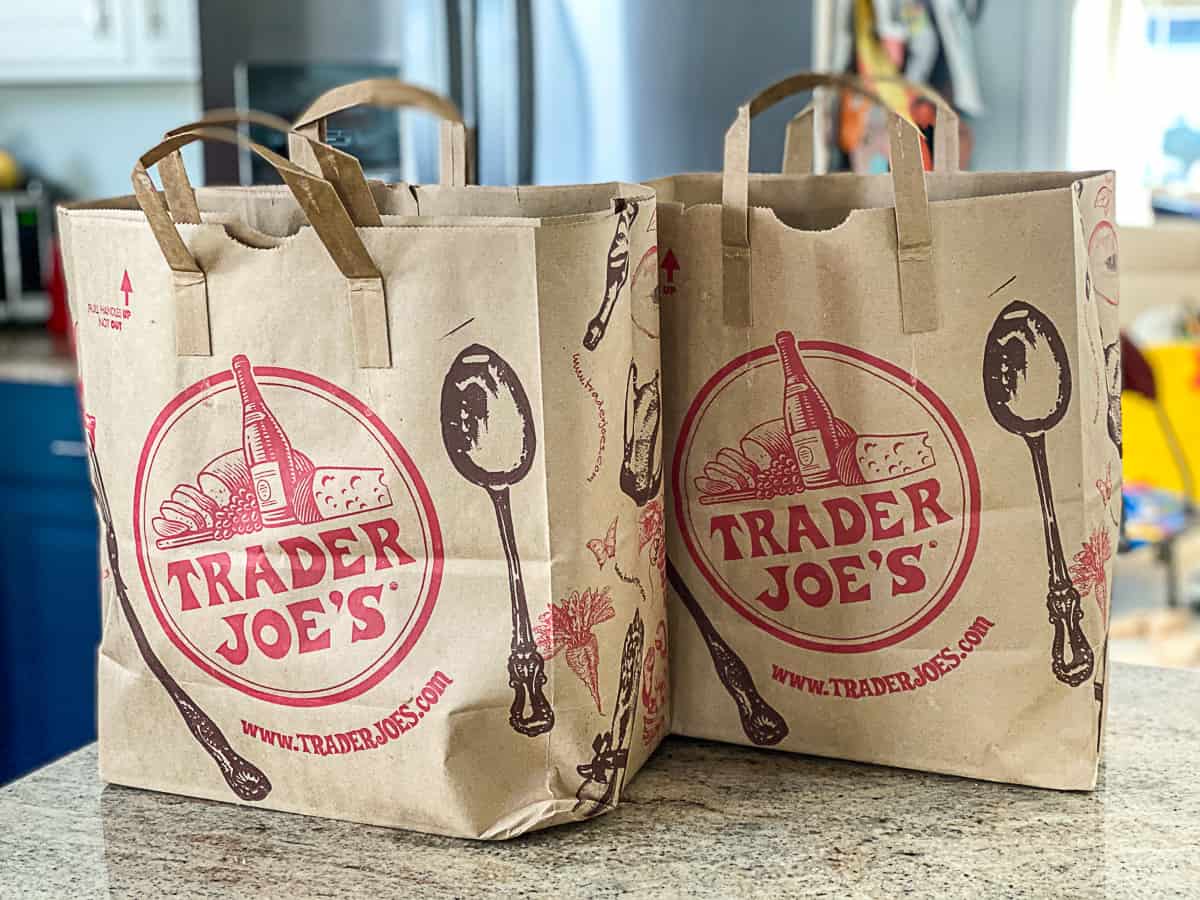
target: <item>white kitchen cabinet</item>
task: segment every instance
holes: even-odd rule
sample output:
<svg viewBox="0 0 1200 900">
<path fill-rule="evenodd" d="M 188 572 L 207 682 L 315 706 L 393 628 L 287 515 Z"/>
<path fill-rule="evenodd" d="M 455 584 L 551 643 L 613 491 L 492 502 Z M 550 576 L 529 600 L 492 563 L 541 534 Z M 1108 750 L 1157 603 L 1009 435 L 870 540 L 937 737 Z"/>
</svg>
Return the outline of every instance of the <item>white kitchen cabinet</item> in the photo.
<svg viewBox="0 0 1200 900">
<path fill-rule="evenodd" d="M 116 65 L 124 61 L 126 49 L 125 18 L 120 13 L 120 0 L 38 0 L 34 2 L 5 3 L 0 8 L 0 65 L 5 74 L 42 70 L 54 65 L 64 70 L 72 66 Z"/>
<path fill-rule="evenodd" d="M 199 78 L 199 55 L 196 0 L 3 0 L 0 4 L 0 84 L 56 84 L 143 81 L 191 81 Z"/>
<path fill-rule="evenodd" d="M 155 69 L 166 71 L 179 71 L 190 70 L 192 78 L 198 76 L 199 60 L 198 17 L 195 0 L 134 0 L 129 4 L 139 9 L 133 24 L 135 45 L 147 65 Z"/>
</svg>

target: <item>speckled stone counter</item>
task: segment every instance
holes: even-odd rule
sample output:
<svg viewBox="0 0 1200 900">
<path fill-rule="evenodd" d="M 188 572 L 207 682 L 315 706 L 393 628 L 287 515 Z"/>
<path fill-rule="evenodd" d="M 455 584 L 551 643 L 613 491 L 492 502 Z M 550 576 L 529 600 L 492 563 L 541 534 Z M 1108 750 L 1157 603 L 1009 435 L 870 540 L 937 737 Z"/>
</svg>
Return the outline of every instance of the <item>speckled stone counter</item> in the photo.
<svg viewBox="0 0 1200 900">
<path fill-rule="evenodd" d="M 52 336 L 41 329 L 27 328 L 0 329 L 0 381 L 51 384 L 72 384 L 76 379 L 75 359 L 65 339 Z"/>
<path fill-rule="evenodd" d="M 769 897 L 1020 896 L 1200 897 L 1200 673 L 1120 665 L 1114 667 L 1105 767 L 1098 792 L 1070 795 L 672 738 L 631 784 L 618 811 L 589 823 L 540 832 L 506 844 L 479 844 L 193 800 L 104 785 L 97 779 L 94 747 L 85 749 L 0 791 L 0 897 L 174 896 L 303 897 L 381 896 L 452 897 L 504 894 L 561 897 L 657 896 Z"/>
</svg>

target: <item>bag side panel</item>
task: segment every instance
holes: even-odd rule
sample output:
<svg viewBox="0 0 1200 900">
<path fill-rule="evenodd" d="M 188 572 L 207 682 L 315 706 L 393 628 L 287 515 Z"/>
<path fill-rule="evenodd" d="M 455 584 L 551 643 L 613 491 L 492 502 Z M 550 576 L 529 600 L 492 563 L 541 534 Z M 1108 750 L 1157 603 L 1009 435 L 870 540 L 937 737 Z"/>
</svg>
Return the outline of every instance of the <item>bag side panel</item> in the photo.
<svg viewBox="0 0 1200 900">
<path fill-rule="evenodd" d="M 562 782 L 570 797 L 580 797 L 579 815 L 610 809 L 618 801 L 622 785 L 635 774 L 665 734 L 669 710 L 666 613 L 661 564 L 665 561 L 662 500 L 661 368 L 659 354 L 657 219 L 653 197 L 616 201 L 616 209 L 606 220 L 547 225 L 537 230 L 540 328 L 547 423 L 546 445 L 553 591 L 538 611 L 539 643 L 549 653 L 556 708 L 554 739 Z M 576 767 L 604 763 L 593 743 L 610 741 L 620 757 L 608 785 L 581 775 Z"/>
<path fill-rule="evenodd" d="M 1074 186 L 1074 212 L 1078 225 L 1075 235 L 1077 300 L 1080 310 L 1080 407 L 1083 534 L 1078 542 L 1067 548 L 1072 579 L 1085 604 L 1088 636 L 1096 650 L 1096 666 L 1093 687 L 1096 704 L 1095 741 L 1097 766 L 1103 747 L 1103 733 L 1107 712 L 1108 635 L 1114 567 L 1119 542 L 1122 505 L 1119 243 L 1115 220 L 1115 176 L 1111 172 L 1080 179 Z"/>
</svg>

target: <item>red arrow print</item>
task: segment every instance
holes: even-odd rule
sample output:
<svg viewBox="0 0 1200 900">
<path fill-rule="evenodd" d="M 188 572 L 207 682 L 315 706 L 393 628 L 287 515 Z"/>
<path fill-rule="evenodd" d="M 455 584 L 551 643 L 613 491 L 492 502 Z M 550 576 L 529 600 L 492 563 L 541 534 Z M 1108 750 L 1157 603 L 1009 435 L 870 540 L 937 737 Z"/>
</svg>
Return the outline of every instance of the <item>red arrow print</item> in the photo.
<svg viewBox="0 0 1200 900">
<path fill-rule="evenodd" d="M 674 274 L 681 267 L 672 251 L 669 248 L 661 264 L 661 268 L 665 271 L 668 284 L 673 283 Z"/>
<path fill-rule="evenodd" d="M 130 296 L 133 291 L 130 278 L 127 270 L 125 270 L 123 276 L 120 287 L 120 291 L 124 294 L 124 304 L 127 308 L 129 305 L 129 300 Z"/>
</svg>

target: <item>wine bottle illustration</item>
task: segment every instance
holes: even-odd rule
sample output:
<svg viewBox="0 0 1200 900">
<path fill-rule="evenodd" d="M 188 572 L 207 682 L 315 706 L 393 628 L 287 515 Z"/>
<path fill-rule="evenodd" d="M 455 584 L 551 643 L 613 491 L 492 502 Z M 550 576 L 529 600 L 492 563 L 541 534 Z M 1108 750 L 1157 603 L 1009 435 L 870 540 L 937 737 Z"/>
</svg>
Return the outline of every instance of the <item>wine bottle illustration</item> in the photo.
<svg viewBox="0 0 1200 900">
<path fill-rule="evenodd" d="M 835 418 L 829 403 L 811 378 L 799 354 L 794 335 L 788 331 L 779 331 L 775 340 L 782 366 L 784 377 L 783 420 L 792 445 L 799 471 L 806 487 L 820 487 L 838 483 L 833 461 L 836 457 Z"/>
<path fill-rule="evenodd" d="M 243 413 L 242 446 L 256 501 L 259 507 L 263 525 L 268 527 L 288 524 L 296 521 L 293 498 L 298 478 L 294 452 L 288 436 L 264 399 L 245 355 L 236 355 L 231 362 L 240 395 Z"/>
</svg>

